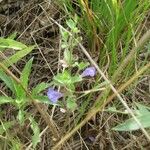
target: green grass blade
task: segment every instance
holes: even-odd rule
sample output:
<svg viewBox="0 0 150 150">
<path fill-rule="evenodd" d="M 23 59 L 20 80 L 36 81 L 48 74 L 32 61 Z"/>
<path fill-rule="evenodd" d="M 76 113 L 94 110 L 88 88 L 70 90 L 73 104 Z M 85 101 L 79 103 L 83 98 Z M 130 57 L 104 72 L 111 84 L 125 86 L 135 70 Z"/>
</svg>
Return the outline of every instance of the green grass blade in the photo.
<svg viewBox="0 0 150 150">
<path fill-rule="evenodd" d="M 34 88 L 33 87 L 32 94 L 34 96 L 35 96 L 40 93 L 40 92 L 44 90 L 52 85 L 51 83 L 45 83 L 43 82 L 39 84 Z"/>
<path fill-rule="evenodd" d="M 28 87 L 29 75 L 30 75 L 32 66 L 33 58 L 31 58 L 26 64 L 23 70 L 21 75 L 20 80 L 25 89 L 29 88 Z"/>
<path fill-rule="evenodd" d="M 3 61 L 2 63 L 7 67 L 8 67 L 15 63 L 28 54 L 34 49 L 34 46 L 29 46 L 31 47 L 28 47 L 17 52 L 13 55 L 8 58 L 8 59 Z"/>
<path fill-rule="evenodd" d="M 14 101 L 11 97 L 1 96 L 0 97 L 0 106 L 1 104 L 10 103 L 14 103 Z"/>
<path fill-rule="evenodd" d="M 28 47 L 24 44 L 20 42 L 16 41 L 12 39 L 6 38 L 8 39 L 2 38 L 0 38 L 0 48 L 11 48 L 12 49 L 19 50 L 27 48 Z"/>
<path fill-rule="evenodd" d="M 25 89 L 29 88 L 28 87 L 29 77 L 31 70 L 33 59 L 32 57 L 27 63 L 24 68 L 20 77 L 20 80 Z M 13 82 L 15 88 L 16 96 L 17 99 L 24 99 L 26 97 L 26 93 L 22 87 L 23 86 L 19 85 L 14 81 Z"/>
<path fill-rule="evenodd" d="M 15 32 L 11 34 L 8 38 L 8 39 L 12 39 L 12 40 L 16 37 L 17 33 L 18 32 Z M 1 52 L 5 50 L 7 48 L 1 48 L 0 46 L 0 50 Z"/>
<path fill-rule="evenodd" d="M 26 97 L 26 93 L 22 88 L 22 86 L 17 83 L 13 80 L 12 80 L 14 87 L 15 91 L 15 95 L 16 99 L 19 99 L 20 100 Z"/>
<path fill-rule="evenodd" d="M 14 85 L 11 78 L 10 77 L 5 74 L 7 73 L 4 73 L 1 69 L 0 71 L 0 78 L 12 92 L 15 93 L 15 90 Z"/>
</svg>

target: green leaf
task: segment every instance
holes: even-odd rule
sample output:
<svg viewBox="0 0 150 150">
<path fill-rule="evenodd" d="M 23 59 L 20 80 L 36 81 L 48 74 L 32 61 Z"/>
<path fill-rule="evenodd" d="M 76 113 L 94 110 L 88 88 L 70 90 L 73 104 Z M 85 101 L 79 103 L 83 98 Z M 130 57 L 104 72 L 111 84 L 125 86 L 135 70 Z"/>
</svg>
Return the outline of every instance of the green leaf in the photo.
<svg viewBox="0 0 150 150">
<path fill-rule="evenodd" d="M 65 70 L 63 73 L 58 73 L 56 76 L 55 75 L 53 79 L 57 82 L 61 84 L 59 85 L 67 85 L 72 83 L 71 78 L 71 76 L 69 72 Z"/>
<path fill-rule="evenodd" d="M 53 80 L 54 78 L 54 83 L 57 85 L 62 86 L 66 86 L 69 90 L 73 90 L 73 92 L 75 88 L 74 83 L 82 81 L 82 77 L 81 76 L 77 76 L 77 75 L 72 77 L 69 72 L 65 70 L 63 73 L 60 73 L 55 76 L 54 76 Z"/>
<path fill-rule="evenodd" d="M 25 49 L 28 47 L 26 45 L 21 43 L 22 42 L 18 42 L 12 39 L 6 38 L 8 39 L 2 38 L 0 38 L 0 48 L 11 48 L 17 50 Z"/>
<path fill-rule="evenodd" d="M 117 127 L 112 128 L 113 130 L 120 131 L 132 131 L 140 129 L 140 127 L 137 123 L 133 118 L 126 120 L 125 122 L 121 124 L 116 126 Z M 150 126 L 150 112 L 141 116 L 137 116 L 137 118 L 144 128 L 149 128 Z"/>
<path fill-rule="evenodd" d="M 27 98 L 21 98 L 23 99 L 19 98 L 21 99 L 17 98 L 15 100 L 15 105 L 19 110 L 23 110 L 23 108 L 24 108 L 28 105 L 29 99 Z"/>
<path fill-rule="evenodd" d="M 89 66 L 89 62 L 79 62 L 81 63 L 75 62 L 73 66 L 75 66 L 73 67 L 77 66 L 79 70 L 83 70 L 84 69 L 88 66 Z"/>
<path fill-rule="evenodd" d="M 21 99 L 25 98 L 26 94 L 26 92 L 25 92 L 20 84 L 16 83 L 16 81 L 12 80 L 14 86 L 16 99 Z"/>
<path fill-rule="evenodd" d="M 62 42 L 61 47 L 63 49 L 68 48 L 69 47 L 68 43 Z"/>
<path fill-rule="evenodd" d="M 73 30 L 76 26 L 76 23 L 71 19 L 70 19 L 66 21 L 66 25 L 67 24 L 69 28 Z"/>
<path fill-rule="evenodd" d="M 22 84 L 25 88 L 26 90 L 28 88 L 29 74 L 30 76 L 31 70 L 33 59 L 32 57 L 26 64 L 23 70 L 21 75 L 20 80 Z"/>
<path fill-rule="evenodd" d="M 33 148 L 37 147 L 36 146 L 40 141 L 40 130 L 37 123 L 35 121 L 31 116 L 29 119 L 31 123 L 31 129 L 33 130 L 33 134 L 32 138 Z"/>
<path fill-rule="evenodd" d="M 17 32 L 12 33 L 11 36 L 10 34 L 8 38 L 11 39 L 12 39 L 16 38 L 17 34 Z M 21 44 L 22 44 L 22 43 L 21 42 Z"/>
<path fill-rule="evenodd" d="M 29 75 L 30 75 L 33 59 L 32 57 L 26 64 L 24 68 L 20 77 L 20 80 L 25 89 L 29 88 L 28 87 Z M 16 93 L 16 98 L 19 99 L 24 99 L 26 97 L 26 93 L 22 87 L 21 85 L 17 84 L 16 84 L 15 80 L 14 83 L 13 81 Z"/>
<path fill-rule="evenodd" d="M 66 43 L 67 42 L 69 37 L 69 33 L 61 28 L 60 27 L 60 31 L 62 38 L 62 40 Z"/>
<path fill-rule="evenodd" d="M 15 54 L 11 56 L 6 60 L 5 59 L 2 63 L 7 67 L 8 67 L 15 63 L 25 56 L 33 50 L 34 46 L 30 46 L 32 47 L 28 47 L 16 52 Z"/>
<path fill-rule="evenodd" d="M 67 102 L 67 108 L 73 111 L 76 109 L 77 105 L 75 100 L 76 99 L 72 97 L 68 97 Z"/>
<path fill-rule="evenodd" d="M 17 33 L 18 32 L 16 32 L 12 33 L 11 35 L 9 35 L 8 39 L 14 39 L 16 37 Z M 0 51 L 3 51 L 7 48 L 1 48 L 0 46 Z"/>
<path fill-rule="evenodd" d="M 82 81 L 82 77 L 77 75 L 75 76 L 74 76 L 71 78 L 72 82 L 72 83 L 76 83 Z"/>
<path fill-rule="evenodd" d="M 39 84 L 34 88 L 33 87 L 32 94 L 34 96 L 38 94 L 42 91 L 44 90 L 52 85 L 51 83 L 47 83 L 43 82 Z"/>
<path fill-rule="evenodd" d="M 12 97 L 0 96 L 0 106 L 1 104 L 10 103 L 14 103 L 14 99 L 10 98 Z"/>
<path fill-rule="evenodd" d="M 47 96 L 33 96 L 33 99 L 40 103 L 49 104 L 50 105 L 54 105 L 52 102 L 51 104 L 51 102 L 48 98 Z M 59 105 L 60 104 L 55 104 L 55 105 Z"/>
<path fill-rule="evenodd" d="M 78 75 L 74 76 L 71 76 L 69 72 L 65 70 L 63 73 L 58 73 L 55 77 L 54 75 L 54 80 L 59 83 L 63 85 L 66 85 L 78 82 L 82 81 L 82 77 Z"/>
<path fill-rule="evenodd" d="M 12 92 L 15 94 L 15 91 L 14 86 L 12 80 L 9 76 L 5 75 L 7 74 L 5 73 L 1 70 L 0 71 L 0 78 Z"/>
<path fill-rule="evenodd" d="M 67 89 L 71 92 L 75 91 L 75 87 L 73 83 L 71 84 L 66 85 Z"/>
<path fill-rule="evenodd" d="M 135 110 L 137 115 L 139 116 L 141 115 L 145 116 L 143 115 L 149 113 L 149 110 L 150 108 L 139 103 L 136 103 L 136 106 L 139 108 Z"/>
<path fill-rule="evenodd" d="M 64 54 L 64 59 L 69 66 L 71 66 L 73 62 L 73 56 L 71 52 L 72 51 L 70 51 L 67 49 L 65 49 Z"/>
<path fill-rule="evenodd" d="M 121 110 L 117 110 L 116 107 L 112 106 L 114 107 L 110 107 L 104 110 L 104 111 L 112 113 L 116 113 L 123 114 L 127 114 L 129 113 Z"/>
<path fill-rule="evenodd" d="M 19 121 L 20 125 L 24 125 L 25 117 L 25 112 L 24 111 L 20 109 L 18 113 L 17 118 Z"/>
<path fill-rule="evenodd" d="M 15 121 L 9 121 L 11 122 L 8 121 L 6 122 L 1 124 L 0 127 L 0 133 L 1 135 L 5 132 L 15 124 Z"/>
</svg>

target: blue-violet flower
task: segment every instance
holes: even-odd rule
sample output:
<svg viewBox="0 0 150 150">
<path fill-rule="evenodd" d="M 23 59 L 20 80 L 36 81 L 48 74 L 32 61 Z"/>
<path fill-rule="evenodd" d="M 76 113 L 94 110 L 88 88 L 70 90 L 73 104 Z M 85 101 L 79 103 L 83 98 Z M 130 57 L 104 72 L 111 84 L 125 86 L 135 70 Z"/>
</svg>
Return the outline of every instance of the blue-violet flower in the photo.
<svg viewBox="0 0 150 150">
<path fill-rule="evenodd" d="M 54 104 L 56 104 L 59 98 L 63 97 L 63 94 L 57 91 L 52 88 L 49 88 L 47 94 L 48 97 L 50 101 Z"/>
<path fill-rule="evenodd" d="M 94 67 L 89 67 L 87 68 L 82 72 L 81 76 L 84 77 L 91 76 L 89 77 L 94 77 L 96 73 L 96 68 Z"/>
</svg>

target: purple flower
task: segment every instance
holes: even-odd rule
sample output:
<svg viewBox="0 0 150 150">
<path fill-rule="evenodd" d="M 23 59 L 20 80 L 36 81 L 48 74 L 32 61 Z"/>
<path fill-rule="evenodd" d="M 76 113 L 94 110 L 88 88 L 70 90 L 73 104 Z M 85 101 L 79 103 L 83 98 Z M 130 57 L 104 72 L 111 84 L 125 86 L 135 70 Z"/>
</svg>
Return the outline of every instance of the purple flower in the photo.
<svg viewBox="0 0 150 150">
<path fill-rule="evenodd" d="M 90 142 L 94 142 L 95 140 L 96 139 L 92 136 L 87 137 L 92 141 Z"/>
<path fill-rule="evenodd" d="M 82 72 L 81 76 L 84 77 L 88 76 L 93 77 L 95 76 L 96 72 L 96 68 L 94 67 L 89 67 L 87 68 Z"/>
<path fill-rule="evenodd" d="M 53 104 L 56 104 L 59 98 L 63 97 L 63 94 L 57 91 L 52 88 L 49 88 L 47 94 L 48 97 Z"/>
</svg>

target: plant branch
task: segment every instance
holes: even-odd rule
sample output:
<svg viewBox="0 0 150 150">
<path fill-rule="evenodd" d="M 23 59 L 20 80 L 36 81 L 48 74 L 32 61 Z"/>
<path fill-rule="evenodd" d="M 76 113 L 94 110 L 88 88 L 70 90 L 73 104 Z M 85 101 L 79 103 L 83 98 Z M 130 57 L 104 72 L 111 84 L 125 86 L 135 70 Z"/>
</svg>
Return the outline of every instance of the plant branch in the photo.
<svg viewBox="0 0 150 150">
<path fill-rule="evenodd" d="M 44 105 L 40 106 L 36 101 L 36 100 L 33 99 L 31 95 L 27 90 L 22 84 L 20 80 L 6 67 L 1 63 L 0 64 L 0 68 L 4 71 L 10 76 L 19 84 L 20 84 L 20 85 L 26 93 L 30 99 L 33 104 L 39 112 L 44 120 L 48 126 L 50 131 L 53 135 L 56 140 L 58 140 L 60 138 L 59 135 L 59 134 L 56 128 L 52 119 L 50 119 L 50 114 L 49 116 L 48 112 L 45 111 L 46 109 Z"/>
<path fill-rule="evenodd" d="M 88 113 L 84 120 L 79 123 L 76 127 L 65 135 L 52 149 L 53 150 L 58 150 L 65 142 L 66 141 L 74 134 L 83 126 L 94 116 L 100 111 L 111 101 L 117 96 L 117 93 L 115 93 L 110 96 L 108 98 L 105 103 L 104 103 L 99 107 L 95 108 L 91 108 L 91 109 Z M 120 93 L 126 88 L 135 80 L 149 68 L 150 68 L 150 63 L 149 63 L 141 69 L 128 80 L 125 84 L 121 85 L 118 89 L 118 93 Z M 99 97 L 98 97 L 96 101 L 99 100 Z"/>
<path fill-rule="evenodd" d="M 142 125 L 136 117 L 132 111 L 128 106 L 127 104 L 120 95 L 113 85 L 110 81 L 101 70 L 99 67 L 91 57 L 84 47 L 83 46 L 77 39 L 75 39 L 82 51 L 86 56 L 94 67 L 96 68 L 98 72 L 108 84 L 108 85 L 124 106 L 128 112 L 133 118 L 140 127 L 144 134 L 150 142 L 150 137 L 147 132 L 143 127 Z M 150 35 L 150 31 L 149 31 L 145 34 L 144 35 L 139 42 L 138 46 L 131 51 L 130 53 L 123 62 L 121 66 L 118 70 L 118 74 L 121 73 L 122 69 L 123 68 L 127 65 L 128 61 L 130 61 L 132 58 L 134 54 L 136 49 L 142 47 L 144 43 L 148 40 Z M 56 21 L 50 17 L 49 16 L 49 20 L 51 20 L 56 24 L 62 29 L 66 31 L 72 36 L 72 34 L 62 26 Z M 63 144 L 65 138 L 68 139 L 68 135 L 67 135 L 52 149 L 55 150 L 62 144 Z M 86 119 L 85 120 L 81 122 L 79 127 L 80 127 L 85 124 L 84 123 L 84 122 Z M 91 114 L 86 117 L 88 121 L 91 117 Z M 89 114 L 90 112 L 93 116 L 93 113 L 95 116 L 95 112 L 94 114 L 92 109 L 92 113 L 90 110 Z M 77 131 L 73 129 L 73 133 Z M 69 134 L 72 133 L 71 131 Z"/>
</svg>

